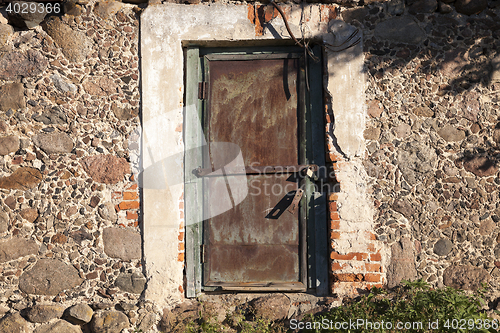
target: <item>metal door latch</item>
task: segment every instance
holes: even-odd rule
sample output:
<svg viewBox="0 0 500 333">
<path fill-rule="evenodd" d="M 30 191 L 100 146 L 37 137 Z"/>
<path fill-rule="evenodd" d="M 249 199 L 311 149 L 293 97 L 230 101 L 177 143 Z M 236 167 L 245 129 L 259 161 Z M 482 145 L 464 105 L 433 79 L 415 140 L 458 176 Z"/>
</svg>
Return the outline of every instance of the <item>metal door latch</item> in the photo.
<svg viewBox="0 0 500 333">
<path fill-rule="evenodd" d="M 288 210 L 290 213 L 294 214 L 299 205 L 299 204 L 304 192 L 302 189 L 297 189 L 291 204 Z"/>
<path fill-rule="evenodd" d="M 317 181 L 318 179 L 317 175 L 316 175 L 313 170 L 309 165 L 305 171 L 305 174 L 314 181 Z"/>
<path fill-rule="evenodd" d="M 226 175 L 235 175 L 268 174 L 272 174 L 279 173 L 277 174 L 290 173 L 301 172 L 301 173 L 305 171 L 307 175 L 315 180 L 318 178 L 314 176 L 314 171 L 318 170 L 318 166 L 314 164 L 309 164 L 307 165 L 286 165 L 266 166 L 262 166 L 230 167 L 225 167 L 224 170 Z M 197 177 L 201 177 L 209 175 L 215 171 L 210 168 L 203 168 L 199 167 L 193 170 L 193 172 Z M 216 174 L 219 176 L 222 174 Z"/>
</svg>

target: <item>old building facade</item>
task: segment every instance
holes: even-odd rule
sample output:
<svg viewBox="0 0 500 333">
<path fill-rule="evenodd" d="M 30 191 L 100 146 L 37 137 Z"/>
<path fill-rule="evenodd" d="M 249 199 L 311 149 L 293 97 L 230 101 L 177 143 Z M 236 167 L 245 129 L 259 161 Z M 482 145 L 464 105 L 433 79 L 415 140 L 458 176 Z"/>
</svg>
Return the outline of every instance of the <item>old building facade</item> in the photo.
<svg viewBox="0 0 500 333">
<path fill-rule="evenodd" d="M 483 281 L 491 285 L 490 300 L 496 307 L 500 272 L 500 208 L 498 201 L 500 58 L 500 1 L 452 1 L 421 0 L 292 2 L 267 3 L 226 1 L 177 3 L 165 1 L 73 1 L 33 10 L 31 14 L 22 14 L 23 2 L 0 4 L 0 307 L 2 332 L 44 332 L 56 329 L 71 332 L 167 331 L 196 296 L 215 306 L 219 314 L 253 299 L 262 306 L 271 295 L 288 319 L 327 308 L 345 296 L 355 295 L 374 286 L 395 287 L 403 279 L 421 278 L 438 287 L 451 286 L 474 291 Z M 294 269 L 301 274 L 290 288 L 256 283 L 248 289 L 249 280 L 237 279 L 238 284 L 209 284 L 206 269 L 212 255 L 205 256 L 204 221 L 221 213 L 204 212 L 202 186 L 194 170 L 202 165 L 202 149 L 213 133 L 204 124 L 205 106 L 202 80 L 211 61 L 235 61 L 245 54 L 254 60 L 305 61 L 289 81 L 297 80 L 297 100 L 305 99 L 303 127 L 294 119 L 298 137 L 304 133 L 304 165 L 317 164 L 322 188 L 308 188 L 297 214 L 297 252 Z M 252 260 L 248 254 L 240 257 L 240 269 Z M 233 206 L 237 187 L 228 186 Z"/>
</svg>

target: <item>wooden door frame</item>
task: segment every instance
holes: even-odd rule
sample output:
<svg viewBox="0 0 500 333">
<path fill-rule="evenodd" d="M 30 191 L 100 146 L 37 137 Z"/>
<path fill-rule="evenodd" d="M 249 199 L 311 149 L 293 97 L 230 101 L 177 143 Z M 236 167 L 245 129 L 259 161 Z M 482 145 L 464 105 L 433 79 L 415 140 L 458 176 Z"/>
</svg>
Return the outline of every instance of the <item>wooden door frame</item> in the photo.
<svg viewBox="0 0 500 333">
<path fill-rule="evenodd" d="M 299 235 L 301 244 L 299 258 L 300 280 L 307 286 L 307 290 L 318 295 L 328 294 L 328 247 L 326 207 L 326 193 L 314 192 L 314 184 L 306 178 L 305 194 L 301 203 L 301 216 L 299 226 Z M 200 222 L 203 216 L 203 212 L 197 203 L 203 202 L 202 180 L 194 175 L 192 171 L 202 165 L 203 156 L 201 150 L 196 154 L 186 154 L 184 162 L 185 187 L 186 257 L 186 297 L 194 297 L 203 292 L 222 290 L 220 287 L 203 286 L 202 248 L 203 240 L 203 224 Z M 217 54 L 218 59 L 230 58 L 236 54 L 240 55 L 245 54 L 249 57 L 273 57 L 273 54 L 303 52 L 302 48 L 294 47 L 209 48 L 189 47 L 185 49 L 186 71 L 185 84 L 186 88 L 185 105 L 195 105 L 197 112 L 184 112 L 184 141 L 186 146 L 199 147 L 202 143 L 204 134 L 199 132 L 204 110 L 204 102 L 198 98 L 198 84 L 203 78 L 201 56 Z M 298 113 L 304 115 L 304 119 L 297 124 L 304 127 L 299 132 L 305 135 L 299 139 L 299 154 L 301 164 L 315 164 L 325 167 L 325 150 L 323 104 L 322 64 L 314 62 L 309 58 L 306 65 L 310 89 L 301 96 L 305 103 L 299 103 L 299 107 L 303 105 L 304 111 Z M 272 288 L 259 286 L 255 287 L 231 288 L 231 290 L 250 291 L 303 291 L 305 288 Z M 313 48 L 316 55 L 320 56 L 322 51 L 320 45 Z"/>
</svg>

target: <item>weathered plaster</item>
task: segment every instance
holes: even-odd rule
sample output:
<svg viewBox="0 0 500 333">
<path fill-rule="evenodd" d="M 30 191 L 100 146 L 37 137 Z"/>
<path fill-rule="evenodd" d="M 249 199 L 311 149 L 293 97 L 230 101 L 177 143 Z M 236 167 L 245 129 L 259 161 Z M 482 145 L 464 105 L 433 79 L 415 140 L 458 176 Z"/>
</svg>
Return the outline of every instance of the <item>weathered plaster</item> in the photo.
<svg viewBox="0 0 500 333">
<path fill-rule="evenodd" d="M 329 34 L 324 35 L 325 45 L 333 45 L 338 47 L 326 48 L 328 74 L 327 79 L 327 91 L 330 95 L 334 118 L 333 135 L 336 148 L 343 156 L 345 161 L 337 163 L 336 179 L 340 184 L 337 203 L 338 211 L 341 221 L 339 229 L 341 237 L 333 240 L 333 248 L 340 254 L 373 252 L 381 249 L 382 262 L 384 266 L 387 259 L 382 243 L 371 238 L 373 231 L 373 218 L 374 210 L 368 194 L 368 177 L 363 164 L 365 148 L 365 142 L 363 135 L 366 125 L 367 115 L 365 101 L 366 80 L 363 68 L 364 64 L 362 32 L 340 20 L 332 20 L 329 24 Z M 339 293 L 349 293 L 359 286 L 353 285 L 339 284 L 335 291 Z M 345 50 L 342 42 L 346 40 L 354 35 L 350 42 L 355 42 L 359 38 L 360 42 L 355 46 Z M 363 272 L 363 267 L 354 262 L 352 268 L 344 271 Z"/>
<path fill-rule="evenodd" d="M 148 153 L 143 162 L 146 170 L 143 176 L 147 179 L 167 179 L 166 183 L 177 185 L 161 189 L 144 187 L 144 255 L 148 282 L 145 297 L 166 306 L 182 298 L 177 289 L 183 284 L 182 263 L 177 261 L 178 228 L 182 220 L 177 207 L 178 199 L 182 194 L 182 173 L 178 173 L 181 179 L 173 180 L 164 167 L 163 172 L 156 173 L 148 166 L 178 153 L 183 149 L 182 134 L 174 130 L 182 121 L 183 110 L 182 106 L 184 93 L 183 80 L 184 61 L 182 47 L 184 43 L 200 44 L 212 41 L 243 42 L 289 38 L 280 16 L 266 24 L 263 36 L 256 36 L 255 27 L 248 16 L 252 6 L 242 5 L 232 5 L 202 4 L 194 6 L 164 4 L 147 8 L 141 17 L 142 111 L 145 134 L 143 138 L 143 151 Z M 335 134 L 339 145 L 346 157 L 359 157 L 364 149 L 362 138 L 364 127 L 364 79 L 361 66 L 363 59 L 362 55 L 352 57 L 344 53 L 327 52 L 329 73 L 328 92 L 333 97 L 336 122 Z M 342 170 L 341 177 L 346 185 L 342 192 L 353 190 L 349 195 L 345 195 L 342 204 L 353 209 L 358 215 L 354 221 L 364 221 L 368 230 L 371 220 L 371 215 L 366 197 L 366 182 L 362 176 L 361 163 L 356 161 L 356 165 Z M 336 42 L 327 29 L 327 22 L 321 22 L 319 5 L 290 6 L 290 24 L 295 35 L 301 36 L 301 20 L 307 23 L 302 26 L 305 36 L 332 42 Z M 179 170 L 183 169 L 179 159 Z M 351 220 L 346 212 L 346 220 Z"/>
<path fill-rule="evenodd" d="M 357 45 L 342 52 L 336 52 L 336 50 L 342 50 L 347 44 L 341 45 L 356 29 L 342 21 L 338 20 L 331 20 L 329 26 L 330 33 L 324 35 L 324 42 L 333 45 L 339 45 L 339 47 L 327 48 L 328 74 L 328 80 L 327 89 L 332 98 L 332 107 L 334 114 L 334 132 L 338 146 L 343 154 L 349 159 L 362 155 L 365 149 L 363 136 L 363 132 L 366 126 L 366 115 L 365 100 L 366 80 L 364 76 L 363 69 L 364 59 L 363 55 L 362 36 L 359 31 L 351 41 L 353 42 L 360 38 L 362 39 Z"/>
</svg>

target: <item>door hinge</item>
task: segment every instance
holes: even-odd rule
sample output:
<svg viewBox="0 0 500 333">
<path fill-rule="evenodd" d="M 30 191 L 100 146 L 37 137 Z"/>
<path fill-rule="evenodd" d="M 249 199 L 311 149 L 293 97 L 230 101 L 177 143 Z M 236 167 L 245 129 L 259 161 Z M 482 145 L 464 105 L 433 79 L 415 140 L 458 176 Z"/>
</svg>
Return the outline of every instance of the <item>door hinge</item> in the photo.
<svg viewBox="0 0 500 333">
<path fill-rule="evenodd" d="M 205 263 L 205 259 L 206 247 L 205 245 L 200 245 L 200 261 L 201 263 Z"/>
<path fill-rule="evenodd" d="M 198 99 L 202 99 L 203 100 L 207 99 L 208 87 L 208 86 L 207 82 L 199 82 Z"/>
</svg>

